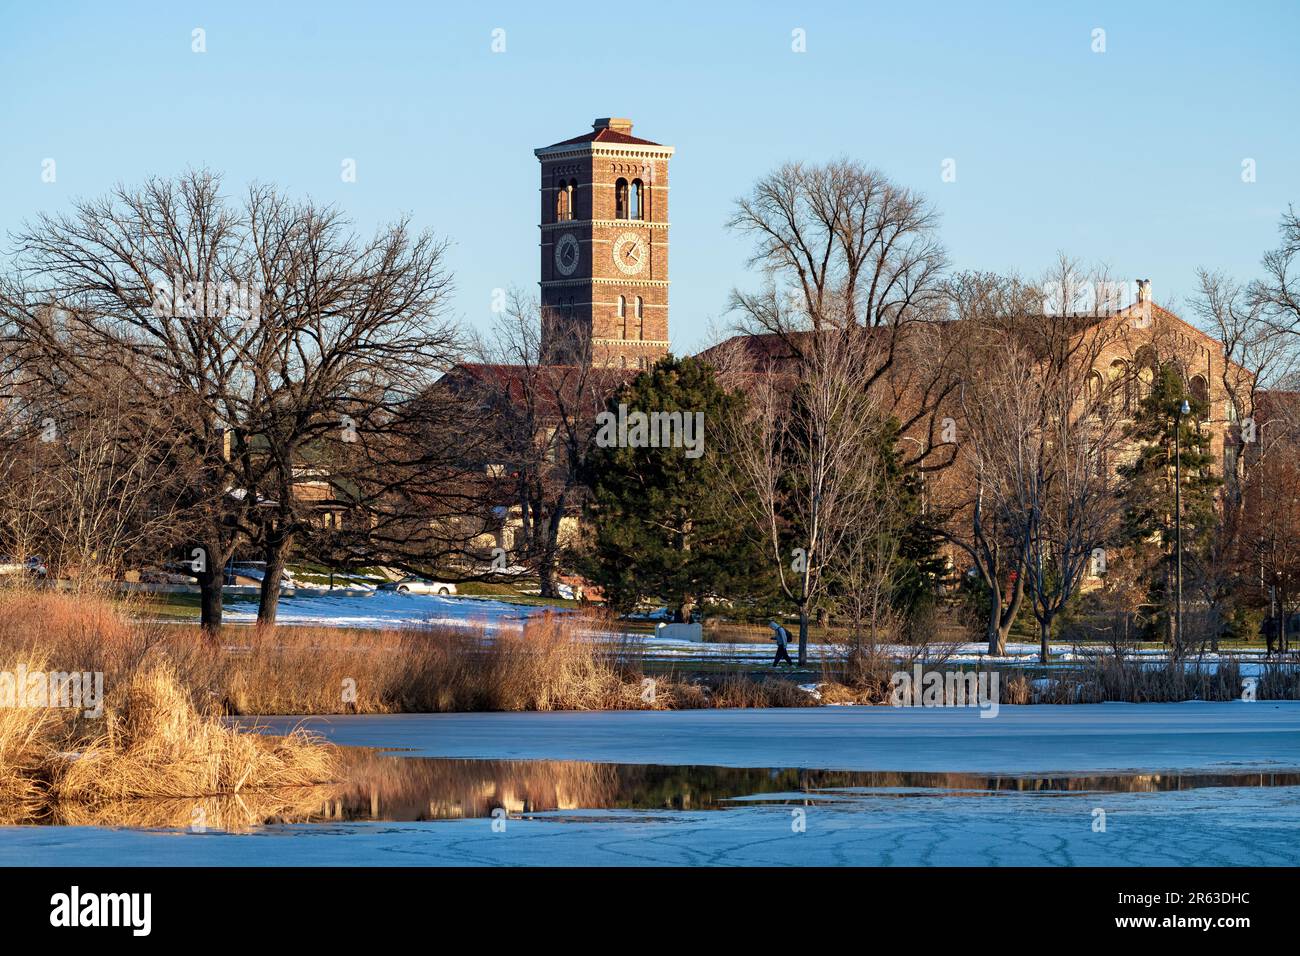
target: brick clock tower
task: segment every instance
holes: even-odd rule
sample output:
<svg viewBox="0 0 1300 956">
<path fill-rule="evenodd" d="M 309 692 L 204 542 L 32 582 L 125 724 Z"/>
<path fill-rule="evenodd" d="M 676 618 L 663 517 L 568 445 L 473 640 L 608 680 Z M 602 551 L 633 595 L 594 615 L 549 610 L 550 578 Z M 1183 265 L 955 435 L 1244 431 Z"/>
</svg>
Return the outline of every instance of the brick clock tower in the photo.
<svg viewBox="0 0 1300 956">
<path fill-rule="evenodd" d="M 624 118 L 595 119 L 592 132 L 535 151 L 541 166 L 541 272 L 542 348 L 544 360 L 555 365 L 585 362 L 604 367 L 647 368 L 668 352 L 668 164 L 675 149 L 632 136 L 632 122 Z"/>
</svg>

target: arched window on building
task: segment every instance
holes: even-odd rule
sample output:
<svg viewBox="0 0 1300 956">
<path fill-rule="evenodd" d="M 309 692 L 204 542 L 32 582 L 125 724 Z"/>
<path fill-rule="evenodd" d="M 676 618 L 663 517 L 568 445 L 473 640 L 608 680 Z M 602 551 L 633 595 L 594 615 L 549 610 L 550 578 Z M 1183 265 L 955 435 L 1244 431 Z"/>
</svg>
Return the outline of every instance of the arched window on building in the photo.
<svg viewBox="0 0 1300 956">
<path fill-rule="evenodd" d="M 644 307 L 643 299 L 640 295 L 635 298 L 635 313 L 637 336 L 638 339 L 644 339 L 643 309 Z"/>
<path fill-rule="evenodd" d="M 1096 417 L 1101 417 L 1104 411 L 1105 395 L 1105 384 L 1102 374 L 1094 368 L 1089 374 L 1086 381 L 1086 393 L 1085 398 L 1087 405 L 1087 414 Z"/>
<path fill-rule="evenodd" d="M 1192 377 L 1189 382 L 1189 390 L 1201 420 L 1207 420 L 1209 415 L 1209 395 L 1208 384 L 1204 376 L 1198 374 Z"/>
<path fill-rule="evenodd" d="M 1150 395 L 1154 385 L 1156 373 L 1159 364 L 1154 349 L 1149 346 L 1142 346 L 1135 355 L 1133 372 L 1135 388 L 1134 394 L 1135 406 Z"/>
<path fill-rule="evenodd" d="M 629 185 L 627 180 L 623 178 L 619 178 L 615 184 L 615 219 L 625 219 L 629 218 Z"/>
<path fill-rule="evenodd" d="M 629 219 L 640 220 L 645 218 L 644 211 L 644 203 L 645 199 L 643 183 L 640 179 L 636 179 L 631 182 L 629 193 Z"/>
<path fill-rule="evenodd" d="M 1133 410 L 1133 385 L 1128 364 L 1121 359 L 1116 359 L 1111 364 L 1109 370 L 1111 395 L 1110 403 L 1115 412 L 1122 417 L 1131 417 Z"/>
</svg>

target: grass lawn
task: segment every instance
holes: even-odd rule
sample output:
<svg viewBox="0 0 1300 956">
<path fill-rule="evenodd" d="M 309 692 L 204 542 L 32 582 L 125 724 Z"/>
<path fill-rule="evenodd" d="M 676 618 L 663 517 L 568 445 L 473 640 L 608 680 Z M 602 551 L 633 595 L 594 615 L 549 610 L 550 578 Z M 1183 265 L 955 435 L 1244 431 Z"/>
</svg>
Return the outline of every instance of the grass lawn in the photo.
<svg viewBox="0 0 1300 956">
<path fill-rule="evenodd" d="M 133 594 L 126 600 L 121 602 L 131 616 L 150 618 L 171 621 L 198 622 L 200 615 L 200 595 L 196 593 L 169 593 L 147 594 Z"/>
</svg>

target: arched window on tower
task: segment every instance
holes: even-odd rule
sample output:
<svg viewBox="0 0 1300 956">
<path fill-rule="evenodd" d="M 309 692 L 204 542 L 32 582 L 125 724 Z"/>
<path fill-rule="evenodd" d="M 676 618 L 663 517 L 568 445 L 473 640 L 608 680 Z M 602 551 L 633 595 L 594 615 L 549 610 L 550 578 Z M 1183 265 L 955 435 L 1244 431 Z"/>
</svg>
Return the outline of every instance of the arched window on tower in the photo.
<svg viewBox="0 0 1300 956">
<path fill-rule="evenodd" d="M 639 178 L 632 181 L 629 192 L 629 219 L 638 220 L 644 219 L 644 189 L 642 181 Z"/>
<path fill-rule="evenodd" d="M 642 296 L 635 297 L 635 319 L 636 339 L 644 339 L 643 312 L 644 305 Z"/>
<path fill-rule="evenodd" d="M 629 218 L 629 185 L 627 180 L 623 178 L 619 178 L 615 184 L 615 219 L 625 219 Z"/>
<path fill-rule="evenodd" d="M 556 189 L 556 221 L 570 221 L 573 217 L 573 210 L 572 206 L 573 194 L 572 185 L 561 179 Z"/>
</svg>

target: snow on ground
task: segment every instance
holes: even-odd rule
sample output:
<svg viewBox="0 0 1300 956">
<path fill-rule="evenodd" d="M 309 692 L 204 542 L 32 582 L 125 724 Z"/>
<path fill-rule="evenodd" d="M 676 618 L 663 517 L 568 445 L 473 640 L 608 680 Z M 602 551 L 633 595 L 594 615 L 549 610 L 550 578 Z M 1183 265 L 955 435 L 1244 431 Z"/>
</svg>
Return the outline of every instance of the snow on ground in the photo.
<svg viewBox="0 0 1300 956">
<path fill-rule="evenodd" d="M 481 627 L 490 632 L 502 628 L 518 629 L 527 618 L 547 612 L 574 614 L 572 609 L 512 603 L 505 601 L 469 597 L 401 594 L 389 591 L 303 591 L 281 597 L 276 623 L 285 625 L 375 629 L 426 626 Z M 627 631 L 641 643 L 648 659 L 684 663 L 770 660 L 775 652 L 771 642 L 703 643 Z M 924 649 L 923 657 L 933 666 L 965 664 L 1037 664 L 1038 644 L 1009 643 L 1005 655 L 989 656 L 983 642 L 935 643 Z M 1103 650 L 1061 644 L 1052 645 L 1053 663 L 1046 666 L 1068 669 Z M 256 601 L 227 601 L 226 621 L 236 624 L 252 624 L 256 618 Z M 1147 648 L 1127 653 L 1153 667 L 1165 666 L 1165 652 Z M 901 645 L 881 645 L 881 653 L 910 663 L 918 648 Z M 1247 653 L 1241 667 L 1244 676 L 1259 675 L 1264 670 L 1261 655 Z M 808 659 L 815 664 L 837 651 L 831 646 L 813 644 L 808 647 Z M 1220 656 L 1207 653 L 1201 661 L 1189 660 L 1185 666 L 1214 672 Z M 594 625 L 587 632 L 591 637 L 604 636 Z"/>
<path fill-rule="evenodd" d="M 320 594 L 298 594 L 281 597 L 278 607 L 277 624 L 378 629 L 425 625 L 456 626 L 519 626 L 525 618 L 546 609 L 537 607 L 487 599 L 408 594 L 385 591 L 339 595 L 326 591 Z M 257 604 L 253 602 L 227 603 L 224 618 L 232 623 L 251 623 L 256 620 Z"/>
<path fill-rule="evenodd" d="M 302 724 L 342 745 L 402 748 L 415 755 L 437 757 L 581 760 L 618 763 L 951 772 L 1041 774 L 1122 771 L 1153 772 L 1185 770 L 1300 770 L 1300 701 L 1153 704 L 1003 705 L 995 718 L 981 718 L 976 708 L 827 707 L 794 709 L 372 715 L 307 718 L 266 717 L 252 719 L 271 734 Z"/>
<path fill-rule="evenodd" d="M 293 626 L 319 626 L 374 629 L 422 626 L 480 626 L 489 631 L 501 628 L 519 628 L 527 618 L 550 611 L 562 614 L 577 613 L 570 609 L 512 603 L 506 601 L 458 596 L 415 595 L 384 591 L 314 592 L 306 589 L 280 599 L 277 623 Z M 633 632 L 650 659 L 687 662 L 771 660 L 775 648 L 771 642 L 702 643 Z M 989 656 L 983 642 L 929 645 L 924 654 L 933 663 L 1036 664 L 1038 644 L 1009 643 L 1003 656 Z M 256 601 L 228 601 L 225 620 L 237 624 L 249 624 L 256 620 Z M 1067 667 L 1093 656 L 1093 652 L 1064 644 L 1052 646 L 1053 664 Z M 1164 653 L 1153 648 L 1128 653 L 1154 667 L 1163 666 Z M 900 645 L 882 645 L 881 651 L 900 660 L 910 660 L 918 649 Z M 810 661 L 816 663 L 835 650 L 815 643 L 807 648 Z M 1243 675 L 1259 675 L 1263 663 L 1247 660 L 1242 666 Z M 1217 668 L 1218 656 L 1207 654 L 1199 666 L 1210 672 Z M 594 626 L 589 633 L 595 637 L 598 632 Z"/>
</svg>

